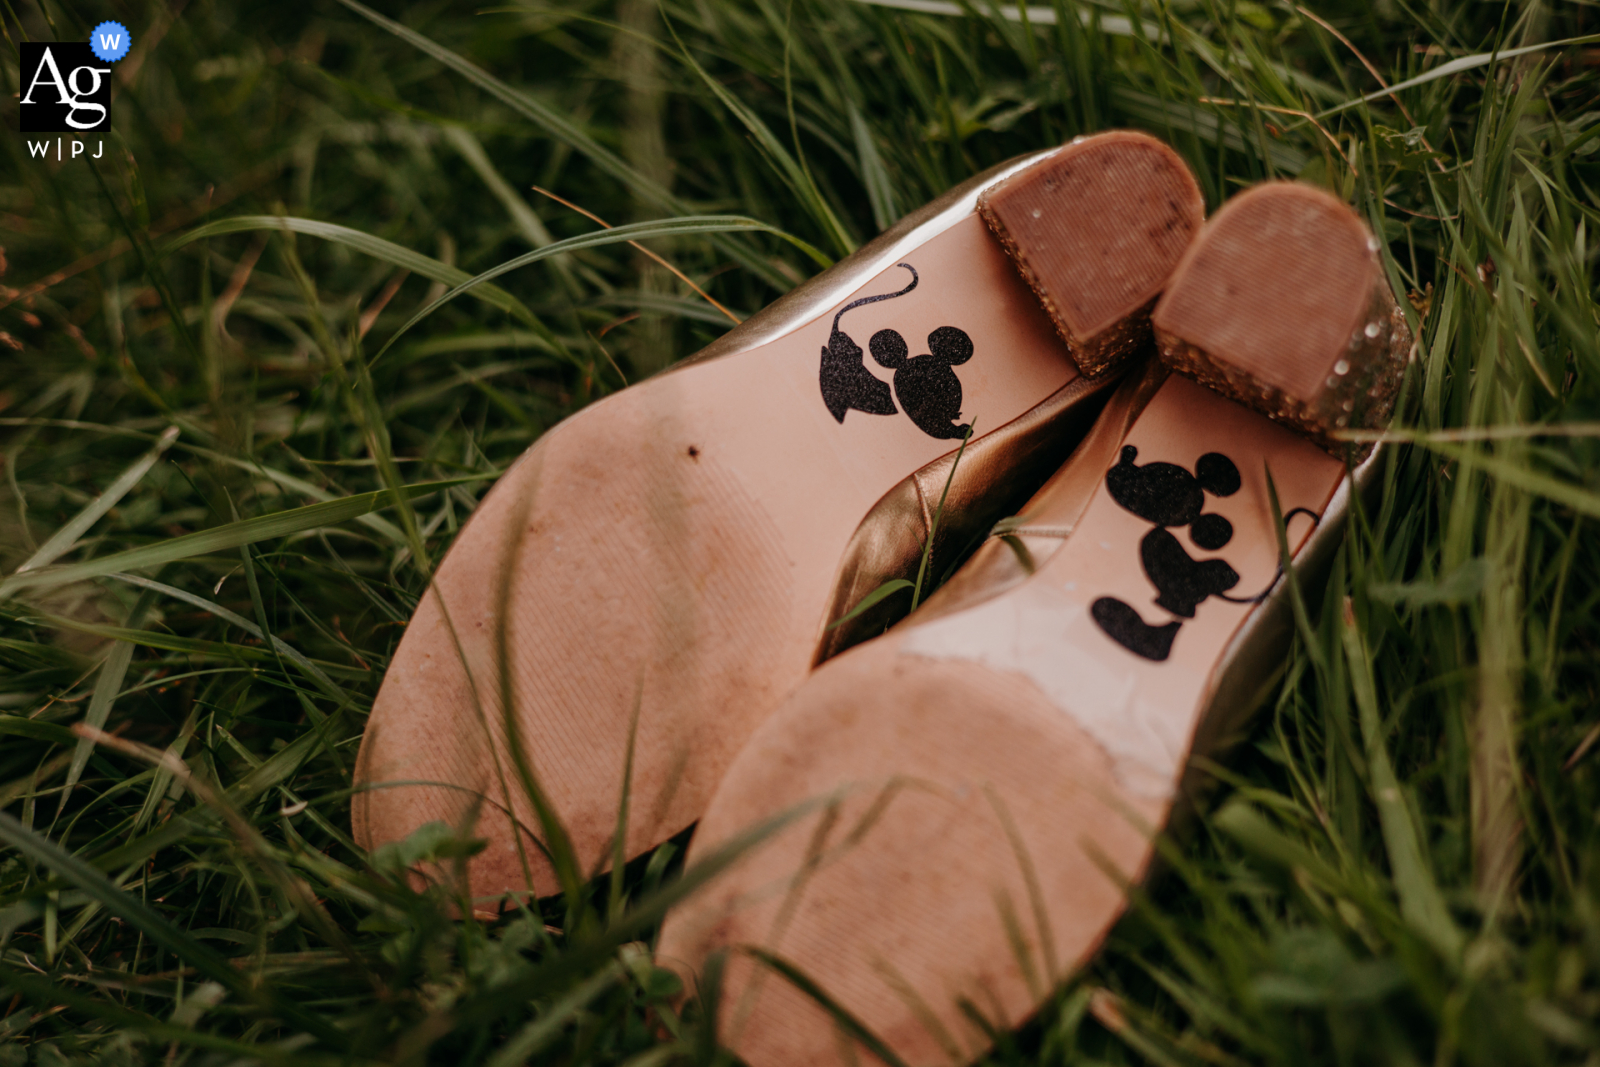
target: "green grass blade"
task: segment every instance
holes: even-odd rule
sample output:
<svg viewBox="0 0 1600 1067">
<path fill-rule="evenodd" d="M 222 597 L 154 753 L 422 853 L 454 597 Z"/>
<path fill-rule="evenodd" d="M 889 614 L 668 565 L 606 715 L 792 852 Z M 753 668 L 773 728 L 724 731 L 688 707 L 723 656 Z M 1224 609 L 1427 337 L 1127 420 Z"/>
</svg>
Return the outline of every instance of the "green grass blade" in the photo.
<svg viewBox="0 0 1600 1067">
<path fill-rule="evenodd" d="M 1593 43 L 1600 40 L 1600 34 L 1592 34 L 1497 51 L 1473 54 L 1448 61 L 1425 73 L 1392 85 L 1387 89 L 1376 91 L 1319 112 L 1313 117 L 1320 120 L 1346 110 L 1387 98 L 1394 94 L 1493 63 L 1552 49 Z"/>
<path fill-rule="evenodd" d="M 250 1002 L 261 1002 L 286 1021 L 338 1047 L 345 1045 L 346 1037 L 321 1019 L 268 989 L 259 991 L 228 961 L 129 894 L 115 887 L 104 873 L 31 830 L 9 814 L 0 811 L 0 840 L 32 861 L 46 866 L 86 893 L 110 913 L 137 927 L 143 934 L 231 992 L 235 997 Z"/>
<path fill-rule="evenodd" d="M 267 639 L 258 626 L 239 615 L 198 595 L 137 575 L 113 573 L 107 577 L 127 584 L 156 592 L 199 608 L 261 640 Z M 297 665 L 332 697 L 343 702 L 351 700 L 350 695 L 343 690 L 301 652 L 274 634 L 269 641 L 275 649 Z"/>
<path fill-rule="evenodd" d="M 78 739 L 69 730 L 54 723 L 44 722 L 13 715 L 0 715 L 0 735 L 6 735 L 31 738 L 54 744 L 74 745 Z"/>
<path fill-rule="evenodd" d="M 873 214 L 874 222 L 880 231 L 888 229 L 899 217 L 895 204 L 892 184 L 870 130 L 854 103 L 849 102 L 848 113 L 862 179 Z"/>
<path fill-rule="evenodd" d="M 119 1007 L 102 998 L 94 998 L 66 988 L 30 973 L 0 963 L 0 985 L 13 989 L 46 1012 L 65 1006 L 102 1021 L 173 1045 L 210 1049 L 244 1058 L 233 1062 L 246 1062 L 253 1060 L 305 1067 L 348 1062 L 256 1042 L 248 1043 L 196 1030 Z"/>
<path fill-rule="evenodd" d="M 450 68 L 538 125 L 558 140 L 583 154 L 604 172 L 622 182 L 642 198 L 664 209 L 680 213 L 684 207 L 668 191 L 630 166 L 621 158 L 603 146 L 566 116 L 508 85 L 481 68 L 423 35 L 376 12 L 355 0 L 338 0 L 344 6 Z"/>
<path fill-rule="evenodd" d="M 46 566 L 71 550 L 84 533 L 109 511 L 131 490 L 137 485 L 176 439 L 178 431 L 174 426 L 162 434 L 155 446 L 120 475 L 116 480 L 64 525 L 24 563 L 16 569 L 20 573 Z"/>
<path fill-rule="evenodd" d="M 751 231 L 770 233 L 791 243 L 825 267 L 832 262 L 807 243 L 767 224 L 744 216 L 695 216 L 623 225 L 563 240 L 506 261 L 461 283 L 423 307 L 394 332 L 369 362 L 369 366 L 376 363 L 400 337 L 438 308 L 490 279 L 550 257 L 584 249 L 657 237 L 681 236 L 694 234 Z"/>
<path fill-rule="evenodd" d="M 247 215 L 218 220 L 195 228 L 165 242 L 157 252 L 163 258 L 196 241 L 227 234 L 258 231 L 281 232 L 285 230 L 333 242 L 447 285 L 458 285 L 472 277 L 467 272 L 373 235 L 337 224 L 287 216 Z M 480 299 L 529 323 L 537 321 L 530 311 L 510 293 L 491 285 L 484 285 L 474 293 Z"/>
<path fill-rule="evenodd" d="M 1600 494 L 1577 485 L 1508 461 L 1489 453 L 1469 450 L 1449 441 L 1422 438 L 1418 441 L 1430 450 L 1459 462 L 1470 462 L 1473 467 L 1531 493 L 1541 496 L 1591 517 L 1600 517 Z"/>
<path fill-rule="evenodd" d="M 100 668 L 83 721 L 96 729 L 102 729 L 108 720 L 114 703 L 120 693 L 135 647 L 132 642 L 114 641 Z M 67 799 L 83 773 L 93 752 L 93 742 L 85 738 L 79 738 L 62 790 L 58 814 L 65 809 Z M 141 596 L 129 615 L 127 622 L 130 627 L 138 625 L 147 609 L 151 598 L 147 594 Z"/>
<path fill-rule="evenodd" d="M 84 634 L 138 646 L 234 662 L 270 664 L 277 662 L 274 653 L 268 650 L 234 643 L 182 636 L 159 631 L 85 622 L 71 617 L 41 613 L 37 617 L 39 621 L 61 630 Z M 348 678 L 359 679 L 365 677 L 366 671 L 329 664 L 325 668 Z"/>
<path fill-rule="evenodd" d="M 450 123 L 442 128 L 445 137 L 468 163 L 494 196 L 503 206 L 518 231 L 529 244 L 536 248 L 552 244 L 555 240 L 543 223 L 528 204 L 504 178 L 491 162 L 480 141 L 465 127 Z M 445 280 L 457 283 L 467 278 L 464 273 L 461 278 Z"/>
<path fill-rule="evenodd" d="M 1446 960 L 1457 960 L 1464 942 L 1424 856 L 1424 844 L 1412 819 L 1390 758 L 1382 724 L 1370 652 L 1347 602 L 1341 634 L 1371 778 L 1373 800 L 1377 810 L 1402 915 Z"/>
<path fill-rule="evenodd" d="M 554 1002 L 535 1019 L 507 1040 L 487 1062 L 486 1067 L 518 1067 L 540 1052 L 598 996 L 617 983 L 622 973 L 621 964 L 615 964 L 601 970 L 578 984 L 569 992 Z"/>
<path fill-rule="evenodd" d="M 115 553 L 86 563 L 63 566 L 13 576 L 0 583 L 0 600 L 25 589 L 53 587 L 121 571 L 141 569 L 273 538 L 282 537 L 348 521 L 393 503 L 393 492 L 385 489 L 277 512 L 170 539 L 163 542 Z M 496 478 L 499 472 L 487 473 L 405 486 L 401 495 L 413 500 L 455 486 Z"/>
<path fill-rule="evenodd" d="M 906 579 L 897 578 L 884 582 L 864 596 L 852 609 L 839 619 L 828 625 L 827 630 L 832 630 L 843 625 L 871 608 L 889 596 L 903 589 L 915 589 L 915 583 Z"/>
<path fill-rule="evenodd" d="M 874 1056 L 891 1067 L 907 1067 L 906 1062 L 898 1056 L 888 1044 L 878 1037 L 852 1013 L 831 996 L 813 979 L 793 964 L 770 952 L 748 945 L 744 951 L 763 965 L 779 975 L 812 1000 L 828 1014 L 841 1032 L 862 1045 Z"/>
<path fill-rule="evenodd" d="M 311 483 L 255 460 L 249 460 L 194 446 L 178 445 L 188 452 L 265 478 L 292 491 L 322 502 L 340 499 L 337 495 Z M 353 521 L 365 526 L 396 544 L 404 544 L 406 539 L 404 532 L 380 516 L 369 513 L 355 517 Z M 517 333 L 518 337 L 531 336 Z"/>
<path fill-rule="evenodd" d="M 841 254 L 847 254 L 855 249 L 855 243 L 801 161 L 797 160 L 763 121 L 755 113 L 705 70 L 684 45 L 675 28 L 669 24 L 679 48 L 679 55 L 721 104 L 745 127 L 768 160 Z"/>
<path fill-rule="evenodd" d="M 973 9 L 952 0 L 854 0 L 859 3 L 922 14 L 952 17 L 972 17 Z M 1004 2 L 995 5 L 998 14 L 1006 20 L 1037 25 L 1058 25 L 1058 10 L 1052 6 L 1033 5 L 1025 6 Z M 1133 21 L 1123 16 L 1100 13 L 1099 25 L 1102 32 L 1116 36 L 1135 36 Z M 1080 20 L 1088 21 L 1087 12 L 1080 12 Z"/>
<path fill-rule="evenodd" d="M 577 945 L 565 955 L 543 965 L 533 965 L 498 988 L 459 1009 L 453 1022 L 458 1030 L 473 1028 L 497 1017 L 510 1006 L 540 996 L 609 961 L 620 947 L 658 925 L 667 913 L 773 835 L 823 806 L 823 801 L 808 801 L 794 806 L 739 833 L 687 868 L 678 878 L 638 902 L 600 934 Z"/>
</svg>

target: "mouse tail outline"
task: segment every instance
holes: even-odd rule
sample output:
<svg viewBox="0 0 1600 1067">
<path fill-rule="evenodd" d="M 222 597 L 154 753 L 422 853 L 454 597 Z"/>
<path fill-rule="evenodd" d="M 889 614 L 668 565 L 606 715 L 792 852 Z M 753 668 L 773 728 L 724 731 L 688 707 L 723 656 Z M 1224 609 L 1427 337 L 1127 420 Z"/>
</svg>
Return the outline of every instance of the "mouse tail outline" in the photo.
<svg viewBox="0 0 1600 1067">
<path fill-rule="evenodd" d="M 1221 593 L 1214 594 L 1217 598 L 1231 603 L 1244 604 L 1254 604 L 1264 601 L 1284 575 L 1284 567 L 1280 564 L 1271 580 L 1263 591 L 1251 597 L 1236 597 Z M 1311 518 L 1313 528 L 1320 524 L 1321 515 L 1308 508 L 1296 507 L 1283 515 L 1284 528 L 1296 514 L 1305 514 Z"/>
<path fill-rule="evenodd" d="M 881 294 L 860 298 L 846 305 L 837 312 L 833 321 L 833 329 L 837 332 L 840 319 L 844 313 L 861 306 L 906 295 L 917 287 L 920 279 L 917 271 L 911 264 L 902 262 L 895 265 L 907 269 L 911 274 L 911 282 L 903 289 L 896 292 Z"/>
</svg>

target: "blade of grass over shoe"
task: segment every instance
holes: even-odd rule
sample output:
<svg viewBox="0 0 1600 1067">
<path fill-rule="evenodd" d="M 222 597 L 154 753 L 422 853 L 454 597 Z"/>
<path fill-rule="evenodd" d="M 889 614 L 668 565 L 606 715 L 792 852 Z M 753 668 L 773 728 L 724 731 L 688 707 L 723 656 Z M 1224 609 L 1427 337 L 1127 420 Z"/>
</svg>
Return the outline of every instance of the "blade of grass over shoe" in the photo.
<svg viewBox="0 0 1600 1067">
<path fill-rule="evenodd" d="M 696 820 L 732 757 L 817 660 L 870 634 L 869 622 L 910 605 L 886 602 L 830 631 L 872 589 L 920 570 L 943 574 L 994 520 L 1014 509 L 1064 460 L 1116 383 L 1115 364 L 1088 378 L 1075 364 L 1081 341 L 1056 329 L 976 208 L 980 196 L 1032 195 L 1029 209 L 1061 230 L 1113 228 L 1145 270 L 1092 335 L 1138 336 L 1151 298 L 1184 250 L 1166 234 L 1198 230 L 1201 200 L 1191 177 L 1170 149 L 1146 135 L 1110 133 L 1015 162 L 958 188 L 732 331 L 691 361 L 594 405 L 549 432 L 496 484 L 457 539 L 395 653 L 364 738 L 352 816 L 357 839 L 370 848 L 436 820 L 455 826 L 483 798 L 476 834 L 490 843 L 469 865 L 475 895 L 556 888 L 536 826 L 561 824 L 578 868 L 592 872 L 658 843 Z M 1064 303 L 1102 282 L 1103 263 L 1088 260 L 1057 272 L 1050 291 Z M 540 795 L 534 804 L 511 784 L 512 730 Z M 1090 169 L 1070 197 L 1040 192 L 1064 165 Z M 629 766 L 627 819 L 616 812 Z M 610 839 L 620 824 L 628 837 L 619 853 Z M 927 537 L 942 493 L 936 538 Z M 978 427 L 957 463 L 957 445 Z"/>
<path fill-rule="evenodd" d="M 1383 426 L 1411 343 L 1363 224 L 1341 201 L 1305 186 L 1274 182 L 1243 192 L 1221 209 L 1185 254 L 1150 316 L 1162 355 L 1125 379 L 1082 445 L 1028 504 L 906 623 L 823 664 L 753 736 L 713 796 L 689 855 L 736 835 L 752 821 L 806 799 L 826 801 L 824 811 L 787 829 L 670 918 L 658 946 L 661 963 L 693 972 L 714 953 L 729 951 L 720 1008 L 724 1040 L 751 1067 L 846 1062 L 871 1045 L 839 1038 L 833 1010 L 845 1011 L 908 1065 L 971 1061 L 1033 1013 L 1055 987 L 1090 960 L 1127 904 L 1124 887 L 1149 871 L 1156 833 L 1179 805 L 1190 752 L 1212 753 L 1272 675 L 1291 629 L 1279 535 L 1298 575 L 1318 568 L 1336 544 L 1355 483 L 1336 430 Z"/>
</svg>

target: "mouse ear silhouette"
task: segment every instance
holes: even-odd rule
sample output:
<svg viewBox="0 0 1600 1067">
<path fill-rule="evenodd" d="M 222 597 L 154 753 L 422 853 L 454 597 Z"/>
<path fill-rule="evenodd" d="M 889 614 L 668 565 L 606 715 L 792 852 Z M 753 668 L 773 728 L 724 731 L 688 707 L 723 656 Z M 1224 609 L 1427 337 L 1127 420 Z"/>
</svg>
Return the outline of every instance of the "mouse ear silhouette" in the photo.
<svg viewBox="0 0 1600 1067">
<path fill-rule="evenodd" d="M 971 359 L 974 352 L 974 346 L 968 334 L 956 327 L 944 326 L 938 328 L 928 335 L 929 352 L 943 362 L 950 365 L 960 365 Z"/>
<path fill-rule="evenodd" d="M 1218 497 L 1233 495 L 1241 486 L 1241 479 L 1237 467 L 1228 457 L 1220 453 L 1213 452 L 1202 455 L 1196 463 L 1196 479 L 1204 490 Z"/>
<path fill-rule="evenodd" d="M 895 369 L 906 364 L 909 353 L 908 345 L 899 333 L 891 329 L 883 329 L 873 334 L 869 341 L 869 349 L 875 361 L 884 368 Z"/>
</svg>

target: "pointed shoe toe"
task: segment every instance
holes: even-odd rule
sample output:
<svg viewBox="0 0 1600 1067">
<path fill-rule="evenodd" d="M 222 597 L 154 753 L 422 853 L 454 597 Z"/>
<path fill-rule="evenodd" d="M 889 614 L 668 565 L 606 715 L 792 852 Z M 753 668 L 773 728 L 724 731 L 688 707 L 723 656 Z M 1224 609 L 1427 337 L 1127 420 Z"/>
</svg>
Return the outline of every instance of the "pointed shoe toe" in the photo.
<svg viewBox="0 0 1600 1067">
<path fill-rule="evenodd" d="M 1289 630 L 1269 475 L 1281 508 L 1292 565 L 1302 574 L 1330 556 L 1354 485 L 1339 430 L 1385 423 L 1411 339 L 1382 275 L 1376 244 L 1346 205 L 1305 187 L 1269 183 L 1236 196 L 1201 230 L 1152 311 L 1162 357 L 1126 378 L 1072 458 L 926 605 L 894 629 L 825 663 L 755 733 L 715 792 L 690 849 L 689 865 L 779 812 L 799 812 L 668 917 L 657 948 L 662 962 L 694 974 L 715 954 L 726 954 L 718 1016 L 722 1039 L 752 1067 L 849 1062 L 872 1051 L 848 1036 L 796 973 L 910 1066 L 969 1062 L 1034 1012 L 1054 987 L 1092 956 L 1126 905 L 1121 886 L 1149 870 L 1154 836 L 1172 815 L 1191 752 L 1212 750 L 1275 678 Z"/>
<path fill-rule="evenodd" d="M 515 733 L 547 810 L 563 824 L 580 877 L 607 865 L 618 826 L 626 826 L 623 854 L 632 857 L 697 820 L 734 754 L 817 662 L 861 639 L 871 618 L 829 628 L 885 579 L 915 576 L 936 495 L 966 442 L 934 549 L 934 564 L 947 566 L 1000 516 L 1014 510 L 1063 462 L 1116 385 L 1119 359 L 1150 340 L 1149 307 L 1201 224 L 1199 190 L 1171 149 L 1142 134 L 1096 136 L 1001 168 L 949 193 L 678 367 L 592 405 L 546 434 L 498 481 L 457 538 L 398 646 L 363 739 L 352 819 L 357 839 L 368 848 L 404 837 L 428 821 L 467 825 L 489 845 L 468 867 L 475 896 L 558 889 L 540 823 L 511 755 Z M 1114 219 L 1122 252 L 1089 262 L 1045 264 L 1026 281 L 1006 252 L 1039 219 L 1064 232 L 1105 226 Z M 1115 292 L 1105 289 L 1105 262 L 1129 261 Z M 1063 168 L 1082 167 L 1067 197 L 1051 190 Z M 1097 377 L 1084 374 L 1074 359 L 1093 351 Z M 1047 314 L 1035 292 L 1071 312 Z M 618 818 L 631 753 L 626 820 Z"/>
</svg>

